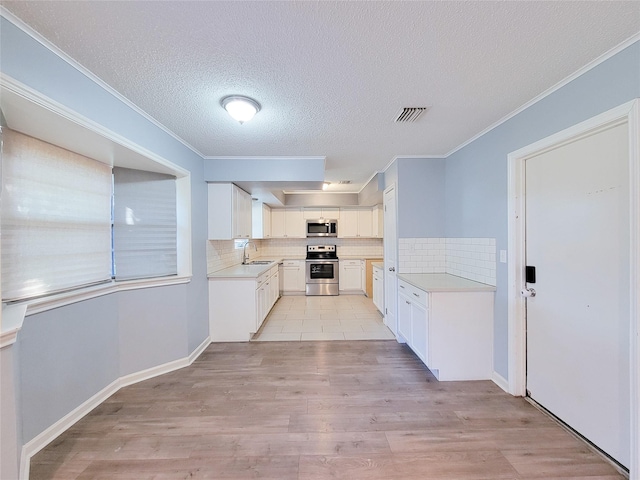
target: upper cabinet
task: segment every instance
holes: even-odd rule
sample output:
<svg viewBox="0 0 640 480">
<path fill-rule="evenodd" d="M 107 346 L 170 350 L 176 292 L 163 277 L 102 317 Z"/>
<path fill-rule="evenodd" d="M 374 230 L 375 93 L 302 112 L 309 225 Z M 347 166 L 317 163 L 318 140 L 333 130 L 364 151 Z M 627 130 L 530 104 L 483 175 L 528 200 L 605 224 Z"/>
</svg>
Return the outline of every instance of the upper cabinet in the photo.
<svg viewBox="0 0 640 480">
<path fill-rule="evenodd" d="M 346 207 L 340 209 L 340 217 L 338 227 L 338 236 L 341 238 L 382 238 L 382 224 L 379 206 L 374 207 Z"/>
<path fill-rule="evenodd" d="M 318 208 L 304 208 L 303 215 L 305 220 L 309 219 L 313 220 L 322 219 L 327 219 L 332 220 L 340 218 L 340 210 L 338 207 Z"/>
<path fill-rule="evenodd" d="M 306 238 L 306 226 L 303 214 L 303 210 L 300 208 L 284 208 L 280 209 L 271 209 L 271 232 L 272 238 Z"/>
<path fill-rule="evenodd" d="M 252 200 L 251 195 L 232 184 L 208 184 L 208 238 L 215 240 L 238 239 L 247 238 L 251 238 L 252 220 Z"/>
<path fill-rule="evenodd" d="M 271 229 L 271 208 L 267 205 L 259 201 L 254 201 L 252 208 L 252 238 L 259 239 L 267 239 L 272 237 Z"/>
<path fill-rule="evenodd" d="M 376 238 L 383 238 L 383 205 L 377 205 L 373 207 L 372 214 L 372 226 L 373 236 Z"/>
</svg>

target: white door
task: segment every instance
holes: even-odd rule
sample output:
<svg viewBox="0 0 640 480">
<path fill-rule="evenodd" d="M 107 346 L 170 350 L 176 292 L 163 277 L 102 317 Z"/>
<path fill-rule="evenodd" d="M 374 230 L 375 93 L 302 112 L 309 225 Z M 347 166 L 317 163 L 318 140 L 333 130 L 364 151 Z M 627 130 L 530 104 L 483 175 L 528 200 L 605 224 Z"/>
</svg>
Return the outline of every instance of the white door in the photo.
<svg viewBox="0 0 640 480">
<path fill-rule="evenodd" d="M 397 279 L 396 275 L 397 265 L 397 224 L 396 201 L 397 203 L 395 184 L 385 189 L 383 200 L 384 251 L 384 285 L 385 293 L 384 300 L 385 310 L 384 323 L 397 337 Z"/>
<path fill-rule="evenodd" d="M 526 265 L 536 267 L 536 282 L 527 284 L 537 295 L 527 299 L 527 389 L 530 397 L 618 461 L 629 468 L 630 460 L 630 412 L 629 333 L 630 329 L 629 266 L 629 215 L 628 126 L 624 124 L 606 128 L 545 152 L 526 160 Z"/>
</svg>

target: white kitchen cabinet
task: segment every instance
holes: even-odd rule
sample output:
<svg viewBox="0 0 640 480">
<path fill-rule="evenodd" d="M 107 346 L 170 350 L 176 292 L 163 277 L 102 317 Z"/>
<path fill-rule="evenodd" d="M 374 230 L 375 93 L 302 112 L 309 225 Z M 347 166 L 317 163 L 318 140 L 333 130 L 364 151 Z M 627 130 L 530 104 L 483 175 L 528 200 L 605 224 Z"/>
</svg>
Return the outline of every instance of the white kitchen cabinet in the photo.
<svg viewBox="0 0 640 480">
<path fill-rule="evenodd" d="M 271 232 L 272 238 L 306 238 L 306 224 L 303 216 L 303 212 L 301 208 L 285 208 L 281 209 L 271 209 Z"/>
<path fill-rule="evenodd" d="M 340 219 L 338 225 L 338 237 L 343 238 L 354 238 L 358 237 L 358 209 L 354 208 L 340 208 Z"/>
<path fill-rule="evenodd" d="M 369 238 L 374 236 L 373 233 L 372 209 L 367 208 L 358 210 L 358 237 L 364 237 Z"/>
<path fill-rule="evenodd" d="M 258 330 L 278 299 L 279 295 L 274 295 L 272 283 L 278 284 L 278 266 L 275 265 L 258 277 L 217 277 L 209 279 L 209 315 L 210 335 L 213 342 L 242 342 L 249 341 Z"/>
<path fill-rule="evenodd" d="M 251 225 L 252 203 L 251 196 L 233 184 L 208 184 L 208 238 L 213 240 L 251 238 Z"/>
<path fill-rule="evenodd" d="M 340 208 L 340 217 L 338 227 L 338 236 L 341 238 L 370 238 L 375 237 L 373 230 L 373 213 L 370 207 L 359 208 L 353 207 Z"/>
<path fill-rule="evenodd" d="M 429 365 L 428 346 L 428 333 L 429 329 L 428 306 L 428 294 L 425 292 L 401 280 L 398 283 L 398 333 L 403 336 L 406 342 L 416 354 L 425 364 Z"/>
<path fill-rule="evenodd" d="M 266 318 L 271 309 L 279 297 L 279 275 L 278 266 L 274 266 L 269 271 L 262 274 L 258 279 L 256 283 L 256 300 L 258 305 L 256 319 L 256 331 L 258 330 Z"/>
<path fill-rule="evenodd" d="M 379 311 L 384 315 L 384 276 L 383 269 L 379 267 L 374 266 L 372 276 L 373 274 L 373 302 Z"/>
<path fill-rule="evenodd" d="M 346 292 L 356 292 L 361 293 L 364 289 L 363 281 L 364 269 L 364 262 L 361 260 L 339 260 L 339 290 Z"/>
<path fill-rule="evenodd" d="M 298 294 L 306 292 L 305 267 L 306 267 L 305 260 L 283 260 L 283 261 L 280 267 L 280 291 L 284 294 Z"/>
<path fill-rule="evenodd" d="M 271 208 L 267 205 L 258 201 L 254 201 L 252 205 L 252 238 L 259 239 L 266 239 L 271 238 Z"/>
<path fill-rule="evenodd" d="M 383 205 L 375 205 L 372 210 L 372 236 L 375 238 L 383 238 Z"/>
<path fill-rule="evenodd" d="M 325 219 L 329 219 L 331 220 L 340 218 L 340 209 L 337 207 L 330 207 L 326 208 L 304 208 L 303 215 L 305 220 L 310 219 L 310 220 Z"/>
<path fill-rule="evenodd" d="M 406 342 L 439 380 L 473 380 L 490 379 L 492 374 L 493 304 L 493 291 L 437 291 L 427 292 L 399 279 L 398 284 L 398 333 Z"/>
<path fill-rule="evenodd" d="M 398 324 L 398 335 L 400 335 L 405 342 L 411 346 L 412 339 L 411 328 L 411 299 L 404 294 L 402 288 L 398 292 L 397 318 Z"/>
</svg>

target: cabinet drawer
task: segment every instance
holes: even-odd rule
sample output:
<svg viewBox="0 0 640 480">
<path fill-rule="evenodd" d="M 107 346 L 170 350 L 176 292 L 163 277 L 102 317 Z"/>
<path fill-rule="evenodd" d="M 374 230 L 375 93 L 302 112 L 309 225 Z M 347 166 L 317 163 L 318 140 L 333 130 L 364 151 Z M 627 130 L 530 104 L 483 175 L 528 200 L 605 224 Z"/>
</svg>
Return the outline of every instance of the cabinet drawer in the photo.
<svg viewBox="0 0 640 480">
<path fill-rule="evenodd" d="M 259 276 L 257 280 L 257 284 L 256 287 L 259 288 L 262 284 L 266 282 L 270 276 L 270 271 L 267 271 Z"/>
<path fill-rule="evenodd" d="M 286 267 L 299 267 L 300 265 L 300 261 L 294 260 L 285 260 L 281 263 Z"/>
<path fill-rule="evenodd" d="M 415 302 L 426 307 L 428 304 L 428 296 L 427 292 L 423 291 L 404 281 L 399 279 L 398 282 L 398 287 L 399 291 Z"/>
<path fill-rule="evenodd" d="M 345 266 L 356 266 L 360 267 L 361 265 L 361 260 L 342 260 L 344 261 L 339 261 Z"/>
</svg>

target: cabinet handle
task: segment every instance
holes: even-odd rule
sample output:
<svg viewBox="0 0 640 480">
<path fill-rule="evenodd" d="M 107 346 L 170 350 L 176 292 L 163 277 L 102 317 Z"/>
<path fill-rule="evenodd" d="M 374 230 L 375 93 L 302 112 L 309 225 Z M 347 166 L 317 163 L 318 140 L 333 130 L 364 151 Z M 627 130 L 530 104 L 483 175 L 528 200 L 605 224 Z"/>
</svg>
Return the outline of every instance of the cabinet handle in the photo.
<svg viewBox="0 0 640 480">
<path fill-rule="evenodd" d="M 415 293 L 413 293 L 413 295 L 419 298 L 421 296 Z"/>
<path fill-rule="evenodd" d="M 406 304 L 410 305 L 412 304 L 408 301 L 405 301 Z"/>
<path fill-rule="evenodd" d="M 402 285 L 400 285 L 400 288 L 404 289 L 405 287 Z"/>
</svg>

